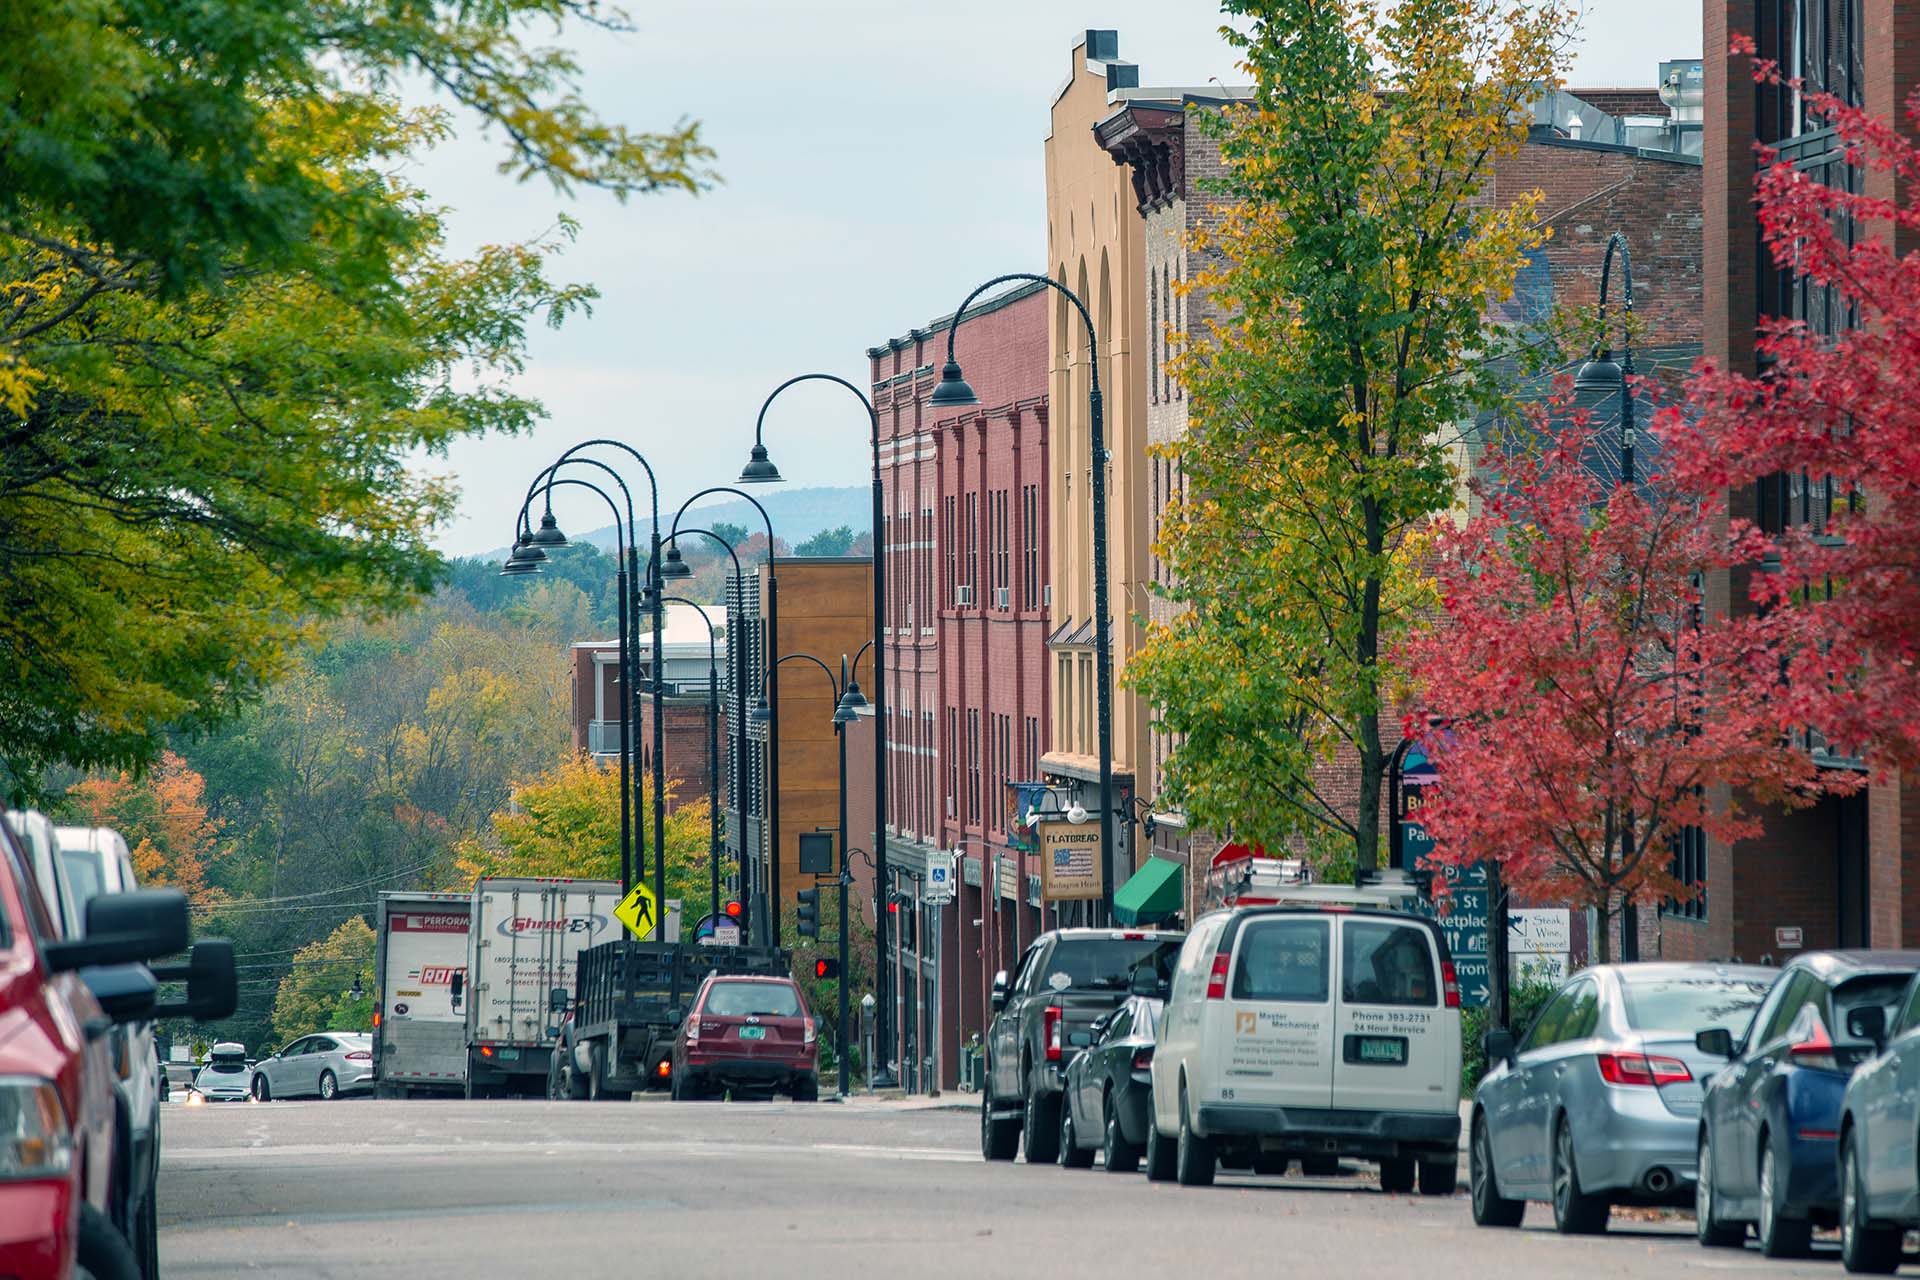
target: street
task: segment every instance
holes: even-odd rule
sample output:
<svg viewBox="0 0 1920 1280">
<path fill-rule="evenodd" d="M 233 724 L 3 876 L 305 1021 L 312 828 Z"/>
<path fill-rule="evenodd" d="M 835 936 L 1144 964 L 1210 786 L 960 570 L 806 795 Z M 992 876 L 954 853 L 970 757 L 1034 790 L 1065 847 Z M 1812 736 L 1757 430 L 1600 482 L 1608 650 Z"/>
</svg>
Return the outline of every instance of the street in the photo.
<svg viewBox="0 0 1920 1280">
<path fill-rule="evenodd" d="M 891 1271 L 926 1277 L 1025 1274 L 1088 1276 L 1272 1274 L 1281 1263 L 1302 1274 L 1400 1274 L 1417 1258 L 1421 1276 L 1670 1276 L 1679 1273 L 1837 1277 L 1832 1244 L 1806 1264 L 1769 1263 L 1756 1252 L 1703 1251 L 1685 1220 L 1615 1223 L 1603 1238 L 1558 1238 L 1538 1205 L 1519 1233 L 1475 1229 L 1464 1193 L 1444 1201 L 1380 1194 L 1367 1172 L 1332 1180 L 1222 1176 L 1211 1190 L 1149 1184 L 1145 1178 L 981 1162 L 975 1112 L 893 1104 L 679 1104 L 650 1100 L 623 1105 L 367 1101 L 166 1108 L 160 1248 L 167 1280 L 255 1273 L 296 1280 L 330 1277 L 773 1275 L 822 1278 Z"/>
</svg>

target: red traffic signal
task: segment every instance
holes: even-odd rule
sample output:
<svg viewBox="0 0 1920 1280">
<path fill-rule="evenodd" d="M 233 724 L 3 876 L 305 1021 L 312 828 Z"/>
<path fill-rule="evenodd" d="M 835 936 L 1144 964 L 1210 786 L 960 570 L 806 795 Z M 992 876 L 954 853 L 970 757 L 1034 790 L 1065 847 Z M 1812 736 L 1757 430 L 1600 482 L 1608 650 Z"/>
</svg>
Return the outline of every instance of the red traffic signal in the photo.
<svg viewBox="0 0 1920 1280">
<path fill-rule="evenodd" d="M 818 980 L 837 978 L 840 972 L 838 961 L 822 958 L 814 960 L 814 977 Z"/>
<path fill-rule="evenodd" d="M 729 901 L 725 904 L 724 913 L 729 919 L 737 919 L 741 916 L 742 910 L 741 904 L 737 901 Z"/>
</svg>

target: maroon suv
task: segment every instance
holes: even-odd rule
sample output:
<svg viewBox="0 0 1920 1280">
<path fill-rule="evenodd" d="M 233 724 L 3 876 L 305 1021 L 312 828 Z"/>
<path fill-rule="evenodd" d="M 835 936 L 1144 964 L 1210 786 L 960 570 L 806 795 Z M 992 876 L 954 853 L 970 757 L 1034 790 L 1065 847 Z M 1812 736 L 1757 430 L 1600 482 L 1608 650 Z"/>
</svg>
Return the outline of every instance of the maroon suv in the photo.
<svg viewBox="0 0 1920 1280">
<path fill-rule="evenodd" d="M 674 1040 L 671 1073 L 675 1100 L 698 1100 L 723 1094 L 788 1092 L 797 1102 L 818 1100 L 817 1027 L 796 984 L 788 977 L 711 976 L 705 980 Z"/>
</svg>

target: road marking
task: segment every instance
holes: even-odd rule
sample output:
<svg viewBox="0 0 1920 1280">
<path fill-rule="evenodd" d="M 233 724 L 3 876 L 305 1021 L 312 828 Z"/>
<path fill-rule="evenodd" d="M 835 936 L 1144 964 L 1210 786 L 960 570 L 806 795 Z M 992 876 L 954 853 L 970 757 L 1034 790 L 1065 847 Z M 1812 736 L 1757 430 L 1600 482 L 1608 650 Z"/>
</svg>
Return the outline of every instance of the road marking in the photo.
<svg viewBox="0 0 1920 1280">
<path fill-rule="evenodd" d="M 674 1155 L 691 1157 L 848 1155 L 862 1158 L 932 1162 L 978 1162 L 977 1151 L 943 1148 L 901 1148 L 847 1144 L 788 1144 L 705 1142 L 700 1141 L 580 1142 L 532 1147 L 525 1142 L 447 1142 L 407 1144 L 364 1143 L 295 1144 L 237 1148 L 163 1148 L 162 1166 L 176 1168 L 222 1165 L 238 1161 L 292 1161 L 304 1159 L 330 1159 L 337 1160 L 466 1158 L 484 1154 L 545 1158 L 620 1157 Z"/>
</svg>

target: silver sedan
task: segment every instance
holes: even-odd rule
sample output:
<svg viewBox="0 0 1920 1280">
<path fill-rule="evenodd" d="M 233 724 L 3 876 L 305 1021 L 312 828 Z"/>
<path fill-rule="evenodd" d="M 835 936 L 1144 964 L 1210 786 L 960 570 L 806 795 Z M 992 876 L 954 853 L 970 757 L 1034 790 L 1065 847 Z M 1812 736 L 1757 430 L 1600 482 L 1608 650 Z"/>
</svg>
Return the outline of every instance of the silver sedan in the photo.
<svg viewBox="0 0 1920 1280">
<path fill-rule="evenodd" d="M 1469 1123 L 1469 1168 L 1475 1221 L 1484 1226 L 1518 1226 L 1528 1200 L 1550 1202 L 1557 1230 L 1575 1235 L 1605 1230 L 1612 1203 L 1691 1204 L 1696 1173 L 1699 1115 L 1706 1078 L 1726 1064 L 1697 1050 L 1693 1035 L 1701 1028 L 1719 1026 L 1740 1033 L 1778 975 L 1778 970 L 1755 966 L 1636 963 L 1592 967 L 1573 976 L 1541 1010 L 1521 1040 L 1499 1030 L 1487 1034 L 1489 1070 L 1476 1092 Z"/>
<path fill-rule="evenodd" d="M 371 1034 L 330 1032 L 303 1037 L 255 1065 L 252 1084 L 253 1096 L 259 1101 L 306 1096 L 330 1100 L 347 1093 L 371 1091 L 373 1084 Z"/>
</svg>

